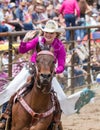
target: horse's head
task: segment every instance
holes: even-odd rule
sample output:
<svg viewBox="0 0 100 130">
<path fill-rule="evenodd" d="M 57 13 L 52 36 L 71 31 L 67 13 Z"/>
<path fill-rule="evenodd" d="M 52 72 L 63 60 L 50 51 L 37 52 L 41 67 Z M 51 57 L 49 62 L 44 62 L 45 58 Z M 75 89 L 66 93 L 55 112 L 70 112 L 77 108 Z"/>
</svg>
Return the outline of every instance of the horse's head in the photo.
<svg viewBox="0 0 100 130">
<path fill-rule="evenodd" d="M 51 88 L 50 89 L 51 85 L 51 82 L 54 74 L 55 64 L 55 58 L 52 52 L 48 51 L 42 51 L 38 53 L 37 56 L 36 64 L 37 70 L 37 78 L 38 86 L 41 90 L 42 89 L 43 92 L 49 92 Z"/>
</svg>

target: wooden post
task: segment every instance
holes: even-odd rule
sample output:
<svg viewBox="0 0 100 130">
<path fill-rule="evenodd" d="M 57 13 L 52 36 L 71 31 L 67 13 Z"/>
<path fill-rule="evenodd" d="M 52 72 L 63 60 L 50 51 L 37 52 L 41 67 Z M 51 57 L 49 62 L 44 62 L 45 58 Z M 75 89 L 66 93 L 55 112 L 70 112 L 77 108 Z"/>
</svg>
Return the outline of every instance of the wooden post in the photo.
<svg viewBox="0 0 100 130">
<path fill-rule="evenodd" d="M 72 76 L 71 81 L 71 94 L 75 93 L 74 92 L 74 77 L 73 79 L 74 75 L 74 65 L 73 67 L 74 61 L 74 55 L 73 53 L 71 60 L 71 78 Z M 71 41 L 74 41 L 74 31 L 76 30 L 71 30 Z M 72 49 L 74 48 L 74 42 L 71 43 Z"/>
<path fill-rule="evenodd" d="M 91 71 L 90 60 L 90 56 L 91 58 L 90 54 L 91 56 L 90 49 L 91 44 L 90 41 L 90 27 L 88 30 L 88 37 L 89 41 L 88 46 L 89 52 L 88 61 L 87 70 L 88 74 L 87 81 L 89 85 L 88 84 L 88 88 L 92 87 L 90 86 L 91 80 L 91 76 L 90 69 Z"/>
<path fill-rule="evenodd" d="M 9 61 L 8 70 L 8 74 L 11 81 L 12 73 L 12 38 L 13 37 L 9 36 L 9 48 L 8 46 L 9 50 Z"/>
</svg>

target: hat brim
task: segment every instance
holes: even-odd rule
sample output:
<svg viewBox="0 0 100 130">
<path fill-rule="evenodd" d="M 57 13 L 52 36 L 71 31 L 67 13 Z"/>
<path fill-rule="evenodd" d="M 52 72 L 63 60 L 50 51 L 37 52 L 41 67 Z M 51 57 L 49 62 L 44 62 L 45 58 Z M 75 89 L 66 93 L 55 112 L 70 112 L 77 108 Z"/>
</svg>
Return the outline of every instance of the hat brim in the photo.
<svg viewBox="0 0 100 130">
<path fill-rule="evenodd" d="M 65 29 L 64 31 L 64 28 L 52 29 L 51 29 L 40 27 L 40 29 L 44 32 L 55 33 L 53 32 L 60 33 L 64 33 Z"/>
</svg>

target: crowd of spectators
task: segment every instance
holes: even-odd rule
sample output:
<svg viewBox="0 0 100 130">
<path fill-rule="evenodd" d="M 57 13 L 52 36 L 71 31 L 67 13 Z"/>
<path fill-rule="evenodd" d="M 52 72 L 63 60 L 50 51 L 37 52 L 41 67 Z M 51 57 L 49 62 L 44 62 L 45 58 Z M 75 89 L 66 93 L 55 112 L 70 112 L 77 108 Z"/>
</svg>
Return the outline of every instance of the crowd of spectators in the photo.
<svg viewBox="0 0 100 130">
<path fill-rule="evenodd" d="M 43 26 L 46 22 L 49 19 L 53 19 L 58 22 L 59 26 L 65 27 L 72 26 L 83 26 L 96 25 L 100 23 L 100 12 L 99 10 L 100 6 L 98 6 L 98 2 L 95 0 L 92 2 L 86 2 L 86 0 L 75 0 L 71 0 L 71 2 L 68 0 L 45 0 L 0 0 L 0 32 L 15 31 L 29 30 L 33 30 L 40 26 L 41 25 Z M 86 33 L 86 31 L 84 30 L 76 30 L 75 35 L 75 39 L 78 40 L 82 39 Z M 68 31 L 67 30 L 65 36 L 68 41 L 70 40 L 70 35 Z"/>
</svg>

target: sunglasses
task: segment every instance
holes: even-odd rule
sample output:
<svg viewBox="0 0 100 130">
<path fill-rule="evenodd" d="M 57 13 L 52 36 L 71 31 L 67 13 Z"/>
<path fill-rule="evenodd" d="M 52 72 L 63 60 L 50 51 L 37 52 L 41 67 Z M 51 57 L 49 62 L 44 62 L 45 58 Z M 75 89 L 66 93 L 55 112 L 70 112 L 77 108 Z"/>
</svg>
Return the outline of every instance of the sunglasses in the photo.
<svg viewBox="0 0 100 130">
<path fill-rule="evenodd" d="M 25 5 L 22 5 L 22 7 L 25 7 Z"/>
</svg>

